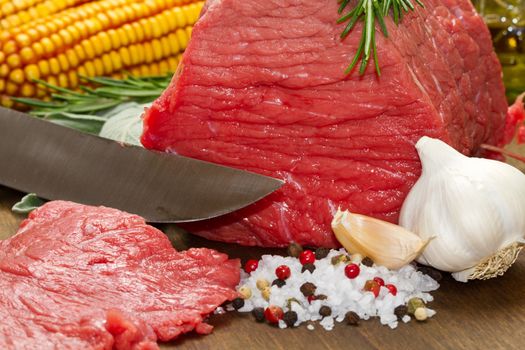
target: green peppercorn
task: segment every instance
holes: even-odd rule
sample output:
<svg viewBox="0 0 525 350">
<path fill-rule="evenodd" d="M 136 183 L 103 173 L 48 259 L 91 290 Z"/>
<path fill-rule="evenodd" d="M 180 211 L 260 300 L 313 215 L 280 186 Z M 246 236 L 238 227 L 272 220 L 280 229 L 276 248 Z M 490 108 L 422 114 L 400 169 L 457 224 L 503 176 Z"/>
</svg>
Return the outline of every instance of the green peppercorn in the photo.
<svg viewBox="0 0 525 350">
<path fill-rule="evenodd" d="M 309 271 L 310 273 L 314 273 L 313 272 L 315 269 L 316 268 L 314 264 L 310 263 L 303 265 L 302 268 L 301 272 L 304 273 L 305 271 Z"/>
<path fill-rule="evenodd" d="M 317 260 L 324 259 L 329 254 L 330 250 L 329 248 L 317 248 L 315 251 L 315 256 Z"/>
<path fill-rule="evenodd" d="M 324 317 L 330 316 L 332 312 L 331 308 L 323 305 L 319 310 L 319 314 Z"/>
<path fill-rule="evenodd" d="M 232 305 L 235 310 L 237 310 L 241 309 L 244 305 L 245 304 L 244 299 L 240 298 L 236 298 L 232 301 Z"/>
<path fill-rule="evenodd" d="M 296 312 L 294 311 L 286 311 L 283 316 L 283 320 L 288 327 L 294 327 L 294 326 L 298 319 L 298 316 Z"/>
<path fill-rule="evenodd" d="M 264 312 L 264 308 L 259 307 L 252 309 L 252 314 L 257 322 L 264 322 L 265 320 Z"/>
<path fill-rule="evenodd" d="M 298 258 L 299 256 L 303 251 L 303 250 L 302 246 L 296 243 L 291 243 L 288 247 L 287 251 L 289 256 L 293 257 Z"/>
<path fill-rule="evenodd" d="M 348 311 L 345 316 L 345 320 L 348 325 L 357 326 L 359 323 L 360 319 L 358 315 L 358 314 L 353 311 Z"/>
<path fill-rule="evenodd" d="M 281 279 L 276 279 L 272 282 L 272 286 L 275 285 L 279 288 L 280 288 L 285 285 L 286 285 L 286 281 Z"/>
<path fill-rule="evenodd" d="M 414 297 L 409 300 L 407 304 L 407 309 L 408 313 L 413 315 L 418 308 L 425 308 L 425 304 L 423 300 L 420 298 Z"/>
<path fill-rule="evenodd" d="M 372 267 L 374 264 L 373 260 L 371 258 L 367 257 L 366 257 L 362 259 L 361 264 L 368 267 Z"/>
<path fill-rule="evenodd" d="M 315 284 L 308 282 L 307 282 L 302 285 L 301 284 L 300 290 L 305 297 L 307 297 L 311 296 L 315 294 L 316 288 Z"/>
<path fill-rule="evenodd" d="M 408 309 L 406 305 L 399 305 L 394 309 L 394 313 L 400 321 L 405 315 L 409 314 L 408 313 Z"/>
<path fill-rule="evenodd" d="M 344 263 L 349 261 L 349 260 L 348 256 L 344 254 L 339 254 L 341 255 L 337 255 L 333 257 L 332 257 L 331 261 L 332 265 L 337 265 L 340 263 Z"/>
</svg>

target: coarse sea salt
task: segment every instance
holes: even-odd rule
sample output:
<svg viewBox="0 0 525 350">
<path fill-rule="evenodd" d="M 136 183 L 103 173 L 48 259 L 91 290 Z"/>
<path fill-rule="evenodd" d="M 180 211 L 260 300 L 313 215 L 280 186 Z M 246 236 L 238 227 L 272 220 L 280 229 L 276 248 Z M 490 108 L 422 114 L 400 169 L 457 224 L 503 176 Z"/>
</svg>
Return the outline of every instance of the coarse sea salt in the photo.
<svg viewBox="0 0 525 350">
<path fill-rule="evenodd" d="M 258 268 L 250 274 L 241 271 L 241 279 L 239 287 L 246 286 L 252 290 L 252 296 L 244 301 L 244 306 L 237 311 L 242 312 L 250 312 L 256 307 L 266 308 L 271 305 L 279 306 L 285 311 L 293 311 L 297 313 L 297 321 L 294 326 L 310 321 L 318 321 L 325 330 L 332 330 L 336 322 L 342 322 L 349 311 L 353 311 L 362 319 L 366 320 L 372 317 L 378 317 L 381 324 L 386 325 L 393 329 L 398 326 L 398 319 L 394 312 L 395 308 L 401 305 L 406 305 L 411 298 L 417 297 L 428 303 L 434 298 L 428 293 L 439 288 L 438 282 L 419 271 L 413 265 L 407 265 L 396 271 L 374 265 L 369 267 L 359 263 L 360 273 L 356 278 L 352 279 L 347 278 L 344 271 L 346 264 L 342 262 L 334 266 L 331 261 L 333 257 L 342 254 L 349 254 L 343 249 L 332 249 L 326 258 L 314 261 L 315 269 L 312 274 L 309 270 L 301 273 L 302 265 L 297 258 L 272 255 L 264 255 L 259 262 Z M 265 300 L 256 285 L 258 280 L 266 280 L 271 284 L 276 278 L 275 271 L 277 266 L 285 265 L 290 268 L 291 274 L 285 285 L 280 288 L 275 285 L 270 287 L 271 294 L 269 300 Z M 396 286 L 398 293 L 394 296 L 386 287 L 381 287 L 377 297 L 371 292 L 363 289 L 366 282 L 376 277 L 383 279 L 385 284 L 392 284 Z M 310 282 L 316 285 L 315 296 L 324 295 L 326 299 L 309 301 L 299 289 L 305 282 Z M 331 310 L 331 316 L 320 316 L 319 311 L 322 306 L 328 306 Z M 435 314 L 435 310 L 427 309 L 427 317 L 431 317 Z M 285 322 L 279 321 L 278 328 L 287 328 Z M 406 316 L 401 319 L 405 323 L 410 321 L 412 317 Z M 309 324 L 307 329 L 313 329 L 313 325 Z"/>
</svg>

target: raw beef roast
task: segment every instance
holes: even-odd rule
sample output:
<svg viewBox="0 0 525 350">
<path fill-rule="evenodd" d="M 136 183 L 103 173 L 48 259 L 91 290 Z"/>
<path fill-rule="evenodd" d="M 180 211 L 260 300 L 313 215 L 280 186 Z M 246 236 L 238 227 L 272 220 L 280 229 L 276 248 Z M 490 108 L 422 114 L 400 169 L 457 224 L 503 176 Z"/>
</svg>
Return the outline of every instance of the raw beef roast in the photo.
<svg viewBox="0 0 525 350">
<path fill-rule="evenodd" d="M 26 350 L 67 349 L 158 349 L 156 340 L 167 341 L 194 329 L 199 333 L 209 333 L 212 327 L 202 321 L 204 317 L 225 301 L 236 297 L 235 287 L 239 281 L 239 262 L 209 249 L 195 249 L 176 253 L 165 234 L 146 224 L 142 218 L 109 208 L 84 206 L 60 201 L 49 203 L 33 212 L 13 237 L 0 243 L 0 349 Z"/>
<path fill-rule="evenodd" d="M 425 6 L 406 15 L 398 27 L 388 18 L 389 39 L 376 34 L 381 77 L 376 76 L 373 61 L 362 78 L 355 72 L 347 77 L 343 73 L 356 51 L 361 35 L 361 24 L 342 42 L 339 37 L 344 25 L 336 25 L 338 0 L 208 0 L 205 11 L 193 31 L 192 39 L 172 84 L 145 114 L 144 146 L 222 164 L 284 179 L 287 183 L 282 189 L 250 207 L 223 218 L 187 226 L 190 231 L 211 239 L 250 245 L 281 246 L 291 241 L 317 246 L 336 246 L 329 224 L 337 207 L 395 222 L 405 196 L 420 174 L 420 164 L 413 144 L 423 135 L 440 138 L 466 154 L 477 154 L 481 143 L 495 144 L 502 137 L 507 106 L 501 76 L 501 68 L 492 47 L 489 31 L 468 0 L 422 0 Z"/>
</svg>

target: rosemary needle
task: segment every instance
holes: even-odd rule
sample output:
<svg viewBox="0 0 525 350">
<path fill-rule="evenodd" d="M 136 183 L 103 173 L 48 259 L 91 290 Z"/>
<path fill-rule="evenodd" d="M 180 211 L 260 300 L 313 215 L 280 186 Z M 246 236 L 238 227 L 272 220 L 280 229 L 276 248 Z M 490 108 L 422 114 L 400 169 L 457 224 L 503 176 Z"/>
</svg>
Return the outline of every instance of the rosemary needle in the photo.
<svg viewBox="0 0 525 350">
<path fill-rule="evenodd" d="M 388 38 L 388 31 L 384 21 L 384 17 L 388 16 L 391 9 L 393 19 L 396 25 L 398 25 L 404 12 L 413 11 L 415 7 L 411 0 L 358 0 L 356 5 L 338 19 L 337 24 L 348 22 L 341 34 L 341 39 L 346 38 L 354 28 L 356 24 L 360 20 L 364 22 L 361 38 L 355 55 L 344 74 L 350 74 L 361 59 L 359 74 L 363 75 L 371 57 L 373 56 L 377 75 L 381 75 L 377 54 L 377 50 L 375 38 L 375 25 L 377 21 L 384 36 Z M 348 6 L 351 0 L 339 0 L 340 5 L 338 11 L 340 15 Z M 419 6 L 423 7 L 421 0 L 414 0 Z"/>
</svg>

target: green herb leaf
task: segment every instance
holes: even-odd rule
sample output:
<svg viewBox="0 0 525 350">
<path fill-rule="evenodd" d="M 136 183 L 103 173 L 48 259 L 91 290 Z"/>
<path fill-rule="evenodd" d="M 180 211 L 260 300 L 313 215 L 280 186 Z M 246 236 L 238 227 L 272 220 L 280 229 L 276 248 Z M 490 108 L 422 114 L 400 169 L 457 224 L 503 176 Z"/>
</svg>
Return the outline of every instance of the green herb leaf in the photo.
<svg viewBox="0 0 525 350">
<path fill-rule="evenodd" d="M 143 124 L 141 116 L 145 108 L 151 104 L 142 105 L 134 102 L 130 102 L 121 105 L 115 108 L 106 114 L 107 119 L 100 132 L 100 136 L 120 142 L 135 145 L 141 146 L 140 139 L 143 128 Z"/>
<path fill-rule="evenodd" d="M 350 34 L 359 20 L 363 21 L 363 26 L 361 38 L 357 51 L 351 63 L 345 71 L 345 74 L 350 74 L 361 59 L 359 74 L 363 75 L 371 57 L 374 57 L 376 73 L 379 77 L 381 74 L 378 58 L 375 36 L 375 22 L 377 21 L 384 36 L 388 38 L 388 31 L 383 18 L 389 14 L 391 9 L 393 20 L 397 26 L 402 18 L 403 12 L 414 11 L 415 7 L 411 0 L 359 0 L 356 5 L 351 8 L 348 13 L 342 16 L 338 19 L 337 23 L 347 23 L 341 35 L 342 40 Z M 339 0 L 340 5 L 338 11 L 340 15 L 349 6 L 350 0 Z M 419 0 L 414 1 L 423 8 L 423 3 Z"/>
<path fill-rule="evenodd" d="M 39 198 L 36 194 L 32 193 L 25 196 L 17 203 L 12 207 L 12 211 L 15 213 L 19 214 L 26 215 L 33 211 L 35 209 L 41 206 L 46 202 L 40 198 Z"/>
</svg>

